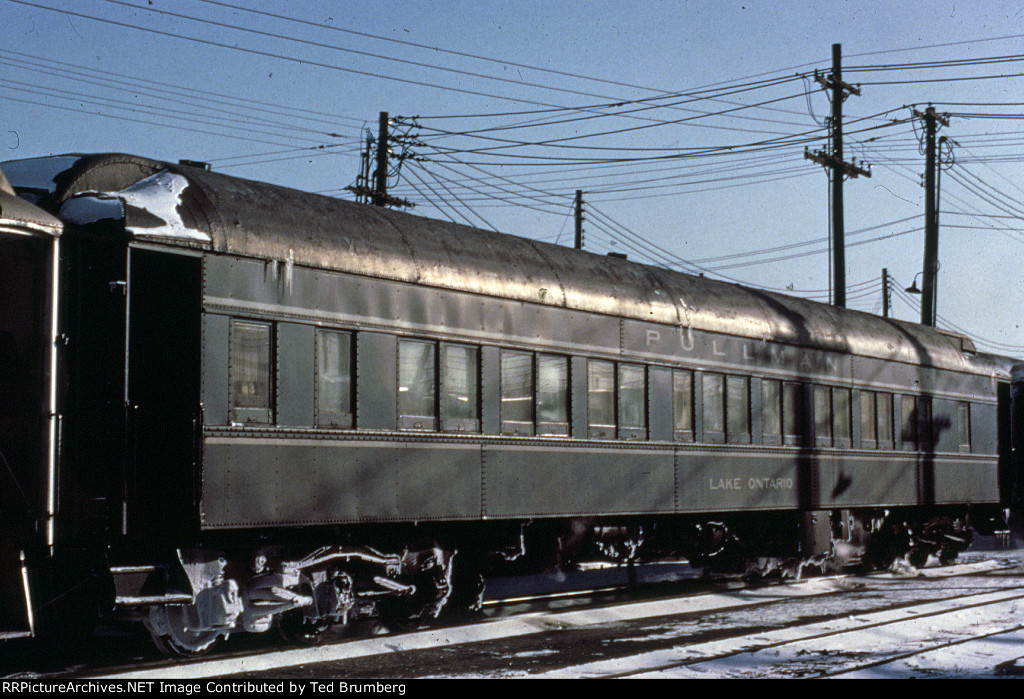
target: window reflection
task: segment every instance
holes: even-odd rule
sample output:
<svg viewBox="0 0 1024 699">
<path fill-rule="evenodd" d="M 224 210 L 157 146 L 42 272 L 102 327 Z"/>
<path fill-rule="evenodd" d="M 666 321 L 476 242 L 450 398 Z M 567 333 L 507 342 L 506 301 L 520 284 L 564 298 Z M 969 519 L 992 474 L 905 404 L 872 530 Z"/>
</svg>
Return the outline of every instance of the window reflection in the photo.
<svg viewBox="0 0 1024 699">
<path fill-rule="evenodd" d="M 444 344 L 442 348 L 441 383 L 441 395 L 442 429 L 446 431 L 479 431 L 479 350 L 475 347 Z"/>
<path fill-rule="evenodd" d="M 271 344 L 272 340 L 271 325 L 267 323 L 233 320 L 231 324 L 231 336 L 230 340 L 231 362 L 230 366 L 232 393 L 232 407 L 233 419 L 242 422 L 271 422 L 272 388 Z"/>
<path fill-rule="evenodd" d="M 319 424 L 352 426 L 352 333 L 318 330 L 316 351 L 317 361 L 317 415 Z"/>
<path fill-rule="evenodd" d="M 567 357 L 541 354 L 537 358 L 537 388 L 536 405 L 538 432 L 567 435 L 569 422 L 568 405 L 569 372 Z"/>
<path fill-rule="evenodd" d="M 588 364 L 588 422 L 591 428 L 601 428 L 600 436 L 614 436 L 615 418 L 615 376 L 614 363 L 605 361 L 591 360 Z"/>
<path fill-rule="evenodd" d="M 433 429 L 436 416 L 435 395 L 435 378 L 436 374 L 435 347 L 433 343 L 409 340 L 400 340 L 398 347 L 398 409 L 400 417 L 425 418 L 432 422 L 419 422 L 419 428 Z"/>
</svg>

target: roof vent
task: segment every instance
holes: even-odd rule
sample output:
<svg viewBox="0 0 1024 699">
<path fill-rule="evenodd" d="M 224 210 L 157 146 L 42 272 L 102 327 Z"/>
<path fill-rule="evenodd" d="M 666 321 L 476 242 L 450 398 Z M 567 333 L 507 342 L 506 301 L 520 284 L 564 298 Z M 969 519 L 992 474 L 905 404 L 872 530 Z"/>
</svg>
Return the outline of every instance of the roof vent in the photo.
<svg viewBox="0 0 1024 699">
<path fill-rule="evenodd" d="M 606 256 L 610 257 L 623 260 L 629 259 L 625 253 L 613 252 L 608 252 Z"/>
<path fill-rule="evenodd" d="M 211 167 L 210 163 L 199 161 L 190 160 L 182 159 L 178 161 L 180 165 L 197 168 L 209 171 Z"/>
</svg>

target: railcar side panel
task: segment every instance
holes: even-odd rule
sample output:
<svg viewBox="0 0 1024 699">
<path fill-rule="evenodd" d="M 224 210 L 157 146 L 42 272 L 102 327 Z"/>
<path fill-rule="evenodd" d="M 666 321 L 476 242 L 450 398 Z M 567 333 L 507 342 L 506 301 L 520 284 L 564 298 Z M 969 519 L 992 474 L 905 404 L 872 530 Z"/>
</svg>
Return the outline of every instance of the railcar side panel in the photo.
<svg viewBox="0 0 1024 699">
<path fill-rule="evenodd" d="M 394 335 L 372 332 L 361 332 L 356 342 L 357 424 L 359 428 L 373 430 L 396 430 L 398 413 L 396 384 L 397 368 L 397 341 Z"/>
<path fill-rule="evenodd" d="M 312 426 L 315 420 L 314 409 L 315 390 L 314 385 L 316 353 L 314 327 L 310 325 L 291 323 L 277 323 L 278 341 L 277 366 L 279 379 L 277 404 L 278 414 L 277 424 L 283 427 L 294 426 Z"/>
<path fill-rule="evenodd" d="M 575 445 L 570 448 L 554 446 L 487 445 L 484 449 L 484 514 L 491 518 L 517 518 L 539 516 L 613 514 L 671 513 L 674 508 L 674 461 L 672 450 L 636 447 L 631 449 Z"/>
<path fill-rule="evenodd" d="M 918 461 L 919 499 L 920 504 L 947 504 L 967 502 L 976 503 L 999 503 L 999 494 L 998 461 L 994 459 L 971 459 L 961 456 L 928 458 L 931 455 L 926 454 Z"/>
<path fill-rule="evenodd" d="M 481 516 L 481 446 L 472 444 L 372 441 L 334 441 L 319 439 L 227 435 L 207 438 L 205 452 L 203 526 L 210 529 L 241 527 L 268 527 L 292 525 L 318 525 L 400 520 L 477 519 Z"/>
<path fill-rule="evenodd" d="M 865 506 L 904 506 L 918 504 L 917 482 L 913 459 L 895 452 L 867 453 L 855 452 L 816 454 L 805 459 L 816 472 L 815 485 L 811 498 L 812 509 L 860 507 Z"/>
<path fill-rule="evenodd" d="M 203 313 L 202 318 L 202 362 L 201 381 L 203 425 L 227 425 L 229 421 L 229 407 L 226 394 L 229 381 L 229 358 L 227 344 L 229 332 L 229 316 L 210 313 Z"/>
<path fill-rule="evenodd" d="M 752 510 L 793 509 L 801 505 L 801 492 L 807 491 L 808 481 L 816 475 L 812 470 L 798 467 L 798 461 L 788 454 L 780 455 L 752 449 L 701 448 L 696 447 L 677 450 L 676 460 L 678 489 L 677 500 L 677 511 L 685 513 Z"/>
</svg>

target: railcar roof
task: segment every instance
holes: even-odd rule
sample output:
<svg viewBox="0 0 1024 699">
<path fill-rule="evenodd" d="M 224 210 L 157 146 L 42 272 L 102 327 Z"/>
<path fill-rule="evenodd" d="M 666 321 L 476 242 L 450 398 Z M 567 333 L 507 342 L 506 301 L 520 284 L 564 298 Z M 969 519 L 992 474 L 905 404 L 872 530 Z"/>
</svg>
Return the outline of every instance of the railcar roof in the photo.
<svg viewBox="0 0 1024 699">
<path fill-rule="evenodd" d="M 266 259 L 291 260 L 297 264 L 665 324 L 891 360 L 996 375 L 1005 373 L 996 364 L 968 357 L 964 349 L 973 349 L 969 339 L 923 326 L 559 246 L 224 175 L 197 167 L 171 164 L 124 154 L 61 156 L 4 164 L 15 186 L 67 221 L 82 223 L 121 216 L 128 231 L 136 237 Z"/>
<path fill-rule="evenodd" d="M 32 234 L 41 234 L 49 236 L 59 236 L 63 226 L 59 219 L 16 195 L 9 183 L 2 170 L 0 170 L 0 227 L 17 230 L 21 232 Z"/>
</svg>

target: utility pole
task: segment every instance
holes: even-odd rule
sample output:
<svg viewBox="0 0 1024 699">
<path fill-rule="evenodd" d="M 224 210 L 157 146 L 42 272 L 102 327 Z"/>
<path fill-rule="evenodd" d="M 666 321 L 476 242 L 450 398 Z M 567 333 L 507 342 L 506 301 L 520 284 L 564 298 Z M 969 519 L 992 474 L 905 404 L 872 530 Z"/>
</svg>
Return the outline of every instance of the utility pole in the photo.
<svg viewBox="0 0 1024 699">
<path fill-rule="evenodd" d="M 365 147 L 361 154 L 360 161 L 360 170 L 357 176 L 355 185 L 347 188 L 356 194 L 356 200 L 360 203 L 368 203 L 370 194 L 372 190 L 370 186 L 370 155 L 373 144 L 373 137 L 367 129 Z"/>
<path fill-rule="evenodd" d="M 888 319 L 890 312 L 890 285 L 888 272 L 887 268 L 882 268 L 882 290 L 883 312 L 883 317 Z"/>
<path fill-rule="evenodd" d="M 925 238 L 922 283 L 921 324 L 935 327 L 936 322 L 936 300 L 938 264 L 938 219 L 936 175 L 937 165 L 936 132 L 938 123 L 948 127 L 948 120 L 936 114 L 934 107 L 930 106 L 922 113 L 914 110 L 914 115 L 924 120 L 926 129 L 925 213 Z"/>
<path fill-rule="evenodd" d="M 575 241 L 574 248 L 581 251 L 583 247 L 583 207 L 582 190 L 576 190 L 575 195 Z"/>
<path fill-rule="evenodd" d="M 844 226 L 843 209 L 843 177 L 871 176 L 870 170 L 857 166 L 855 161 L 847 164 L 843 159 L 842 114 L 842 103 L 848 94 L 860 95 L 859 89 L 842 81 L 841 66 L 841 44 L 832 44 L 832 74 L 826 77 L 815 72 L 815 79 L 824 87 L 832 91 L 832 114 L 830 122 L 832 134 L 832 150 L 830 154 L 820 151 L 810 152 L 805 149 L 805 157 L 832 169 L 832 226 L 833 248 L 834 304 L 839 307 L 846 307 Z"/>
<path fill-rule="evenodd" d="M 392 140 L 397 140 L 403 145 L 403 152 L 397 159 L 399 165 L 411 156 L 405 152 L 404 147 L 410 140 L 401 136 L 395 139 L 389 134 L 390 121 L 388 112 L 380 112 L 379 117 L 378 137 L 376 143 L 376 168 L 372 174 L 372 184 L 370 180 L 370 152 L 373 140 L 368 131 L 366 146 L 362 159 L 360 173 L 357 177 L 355 186 L 345 188 L 356 194 L 358 201 L 367 201 L 377 206 L 393 206 L 410 207 L 415 205 L 406 200 L 391 196 L 387 193 L 390 149 Z"/>
<path fill-rule="evenodd" d="M 372 204 L 379 206 L 385 205 L 387 198 L 387 178 L 389 139 L 388 133 L 389 117 L 388 112 L 379 112 L 379 123 L 376 158 L 376 170 L 374 174 L 374 193 L 372 197 Z"/>
</svg>

